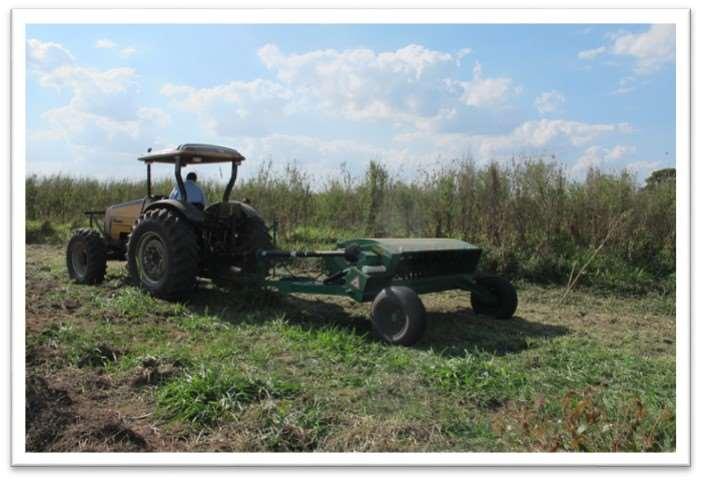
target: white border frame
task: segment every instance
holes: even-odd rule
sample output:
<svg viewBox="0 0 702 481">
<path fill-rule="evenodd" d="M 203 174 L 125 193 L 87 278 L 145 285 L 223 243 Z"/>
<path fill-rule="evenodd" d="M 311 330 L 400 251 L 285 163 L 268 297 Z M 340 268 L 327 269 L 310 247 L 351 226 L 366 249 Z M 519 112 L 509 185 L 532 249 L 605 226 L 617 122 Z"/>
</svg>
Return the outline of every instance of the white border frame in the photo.
<svg viewBox="0 0 702 481">
<path fill-rule="evenodd" d="M 74 10 L 64 9 L 14 9 L 12 13 L 12 290 L 12 405 L 11 460 L 13 466 L 47 465 L 140 466 L 166 465 L 179 466 L 223 465 L 228 466 L 467 466 L 588 466 L 651 466 L 655 465 L 690 466 L 690 346 L 690 179 L 691 155 L 690 74 L 690 9 L 684 9 L 305 9 L 233 9 L 221 10 L 161 9 Z M 457 23 L 475 24 L 514 23 L 571 24 L 594 23 L 674 23 L 676 27 L 676 222 L 677 226 L 676 363 L 676 452 L 670 453 L 299 453 L 25 453 L 25 272 L 26 80 L 26 24 L 129 24 L 162 23 L 182 24 L 329 23 L 347 24 L 360 23 L 405 23 L 428 24 Z"/>
</svg>

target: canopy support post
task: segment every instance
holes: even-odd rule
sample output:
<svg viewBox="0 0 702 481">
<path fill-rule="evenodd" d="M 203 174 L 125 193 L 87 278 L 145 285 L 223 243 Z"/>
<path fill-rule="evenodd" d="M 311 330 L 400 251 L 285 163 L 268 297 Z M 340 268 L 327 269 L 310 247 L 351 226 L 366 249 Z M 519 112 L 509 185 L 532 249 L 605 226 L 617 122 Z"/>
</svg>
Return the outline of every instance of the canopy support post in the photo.
<svg viewBox="0 0 702 481">
<path fill-rule="evenodd" d="M 223 202 L 228 202 L 232 190 L 234 185 L 237 178 L 238 168 L 238 161 L 232 161 L 232 169 L 230 178 L 228 183 L 225 189 L 223 197 Z"/>
<path fill-rule="evenodd" d="M 147 177 L 146 181 L 147 193 L 147 198 L 151 198 L 152 194 L 152 190 L 151 171 L 151 164 L 150 162 L 146 162 L 147 168 Z"/>
<path fill-rule="evenodd" d="M 180 199 L 183 203 L 187 202 L 187 194 L 183 180 L 181 174 L 181 170 L 182 164 L 180 156 L 176 156 L 175 161 L 176 159 L 175 166 L 175 174 L 178 187 L 181 194 L 181 199 Z"/>
</svg>

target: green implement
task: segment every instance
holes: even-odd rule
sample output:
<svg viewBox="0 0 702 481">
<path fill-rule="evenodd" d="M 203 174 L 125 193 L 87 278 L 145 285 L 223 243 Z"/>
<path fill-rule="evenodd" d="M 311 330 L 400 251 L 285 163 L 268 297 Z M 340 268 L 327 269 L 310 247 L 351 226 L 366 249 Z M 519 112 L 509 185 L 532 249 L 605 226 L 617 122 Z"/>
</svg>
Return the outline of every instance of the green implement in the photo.
<svg viewBox="0 0 702 481">
<path fill-rule="evenodd" d="M 262 262 L 273 263 L 280 259 L 301 258 L 323 258 L 324 277 L 272 277 L 265 280 L 265 284 L 284 293 L 303 293 L 347 296 L 359 302 L 373 301 L 372 316 L 374 330 L 383 339 L 392 343 L 407 345 L 416 343 L 425 329 L 425 310 L 418 294 L 458 289 L 471 292 L 472 305 L 476 312 L 500 318 L 511 318 L 517 307 L 517 293 L 508 281 L 497 277 L 475 275 L 482 249 L 461 240 L 428 238 L 424 239 L 367 238 L 339 242 L 335 251 L 298 251 L 258 250 L 258 257 Z"/>
</svg>

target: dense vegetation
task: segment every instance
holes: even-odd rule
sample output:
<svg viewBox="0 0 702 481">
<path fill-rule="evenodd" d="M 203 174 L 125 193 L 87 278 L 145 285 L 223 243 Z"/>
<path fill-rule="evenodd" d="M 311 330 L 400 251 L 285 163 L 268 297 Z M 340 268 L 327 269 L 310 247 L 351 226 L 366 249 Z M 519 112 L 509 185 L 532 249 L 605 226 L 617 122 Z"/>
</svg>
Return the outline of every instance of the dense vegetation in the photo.
<svg viewBox="0 0 702 481">
<path fill-rule="evenodd" d="M 667 294 L 675 290 L 675 171 L 671 169 L 657 170 L 642 187 L 628 172 L 614 175 L 591 170 L 584 181 L 571 180 L 560 165 L 538 159 L 523 159 L 507 164 L 478 165 L 470 160 L 461 160 L 408 181 L 393 178 L 382 164 L 371 162 L 362 178 L 355 178 L 343 166 L 339 176 L 322 182 L 291 164 L 279 173 L 268 163 L 249 179 L 238 183 L 232 198 L 250 199 L 270 223 L 276 221 L 279 240 L 284 244 L 326 245 L 350 236 L 429 236 L 462 238 L 486 248 L 483 268 L 530 281 L 563 284 L 584 284 L 638 294 L 652 291 Z M 29 176 L 26 181 L 28 241 L 41 236 L 41 230 L 53 233 L 65 231 L 65 224 L 73 226 L 86 222 L 81 212 L 145 195 L 144 183 L 126 180 L 100 181 L 92 179 L 55 175 L 46 177 Z M 204 182 L 210 200 L 221 197 L 223 184 Z M 173 181 L 161 180 L 156 183 L 154 192 L 169 193 Z"/>
</svg>

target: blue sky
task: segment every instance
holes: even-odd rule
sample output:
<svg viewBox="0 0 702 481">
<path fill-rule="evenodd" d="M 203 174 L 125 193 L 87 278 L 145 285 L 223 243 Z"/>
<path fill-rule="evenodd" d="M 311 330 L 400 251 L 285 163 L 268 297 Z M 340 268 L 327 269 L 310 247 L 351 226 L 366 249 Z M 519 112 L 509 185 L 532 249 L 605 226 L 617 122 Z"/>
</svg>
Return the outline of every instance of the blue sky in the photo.
<svg viewBox="0 0 702 481">
<path fill-rule="evenodd" d="M 480 163 L 505 162 L 515 155 L 543 155 L 561 162 L 573 178 L 582 178 L 592 165 L 606 171 L 630 170 L 643 179 L 652 170 L 675 165 L 675 102 L 674 25 L 583 25 L 28 25 L 27 33 L 27 172 L 46 174 L 59 172 L 102 178 L 141 178 L 144 172 L 134 160 L 149 147 L 159 149 L 186 142 L 209 142 L 238 148 L 247 158 L 241 175 L 250 177 L 267 160 L 280 169 L 294 161 L 318 183 L 339 173 L 342 163 L 358 176 L 371 159 L 383 161 L 394 175 L 410 179 L 457 158 L 470 156 Z M 218 178 L 218 167 L 202 167 L 202 175 Z"/>
</svg>

